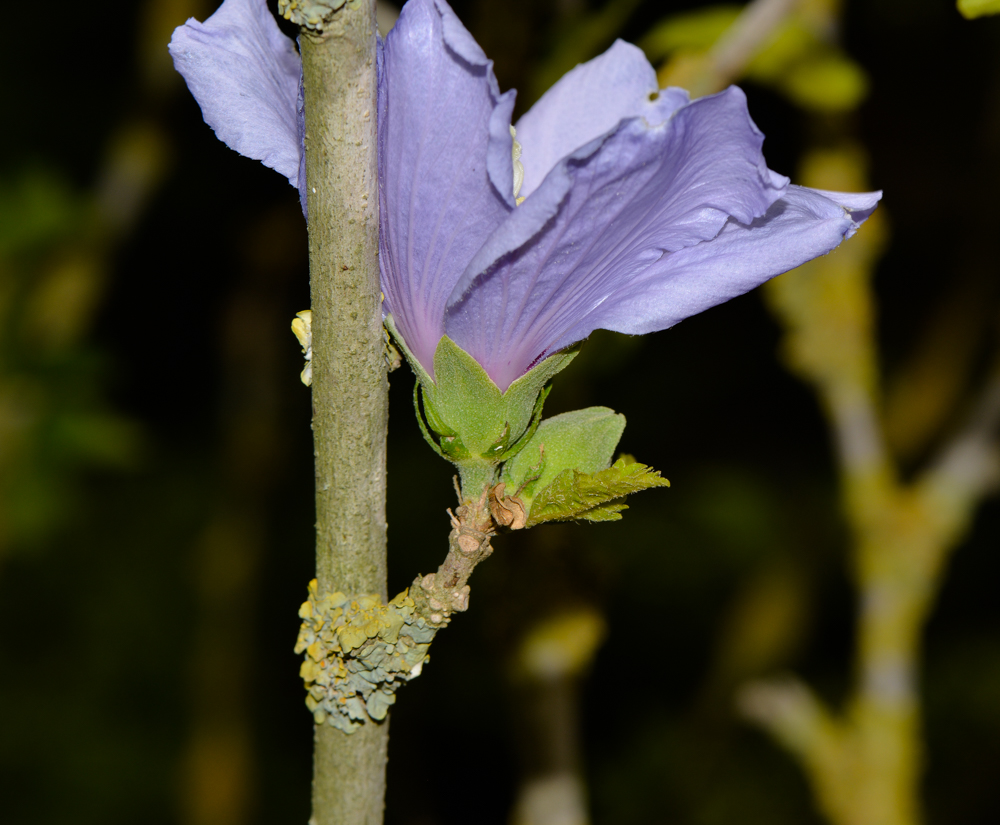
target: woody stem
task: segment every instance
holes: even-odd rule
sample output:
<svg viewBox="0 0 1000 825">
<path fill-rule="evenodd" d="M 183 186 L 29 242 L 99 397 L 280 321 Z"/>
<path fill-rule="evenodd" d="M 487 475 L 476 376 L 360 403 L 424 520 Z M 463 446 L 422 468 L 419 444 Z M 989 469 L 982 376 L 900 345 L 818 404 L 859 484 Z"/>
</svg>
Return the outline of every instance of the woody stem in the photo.
<svg viewBox="0 0 1000 825">
<path fill-rule="evenodd" d="M 313 347 L 313 394 L 317 530 L 316 563 L 320 590 L 386 594 L 385 466 L 388 406 L 378 266 L 377 107 L 375 0 L 352 0 L 333 15 L 320 35 L 303 31 L 300 43 L 305 94 L 306 129 L 305 134 Z M 388 725 L 368 724 L 349 736 L 326 724 L 315 727 L 312 825 L 379 825 L 383 820 Z"/>
</svg>

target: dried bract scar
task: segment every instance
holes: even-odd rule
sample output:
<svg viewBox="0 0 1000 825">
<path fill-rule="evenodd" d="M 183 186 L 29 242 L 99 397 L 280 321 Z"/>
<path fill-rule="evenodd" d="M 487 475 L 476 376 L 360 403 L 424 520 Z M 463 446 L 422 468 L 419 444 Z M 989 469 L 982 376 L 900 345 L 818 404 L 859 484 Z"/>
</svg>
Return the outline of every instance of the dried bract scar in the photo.
<svg viewBox="0 0 1000 825">
<path fill-rule="evenodd" d="M 489 506 L 491 515 L 498 526 L 504 527 L 514 530 L 525 528 L 527 521 L 527 515 L 524 505 L 518 498 L 504 495 L 506 485 L 502 482 L 489 490 Z"/>
</svg>

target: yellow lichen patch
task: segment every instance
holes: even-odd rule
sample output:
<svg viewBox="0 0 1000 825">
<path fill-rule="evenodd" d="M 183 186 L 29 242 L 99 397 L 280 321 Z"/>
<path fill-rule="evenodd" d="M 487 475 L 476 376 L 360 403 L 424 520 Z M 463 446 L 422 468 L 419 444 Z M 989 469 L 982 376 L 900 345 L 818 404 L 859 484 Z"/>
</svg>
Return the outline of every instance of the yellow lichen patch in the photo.
<svg viewBox="0 0 1000 825">
<path fill-rule="evenodd" d="M 303 384 L 310 386 L 312 382 L 312 348 L 311 327 L 312 315 L 311 310 L 305 310 L 296 314 L 291 324 L 291 328 L 302 348 L 306 363 L 300 377 Z"/>
<path fill-rule="evenodd" d="M 415 614 L 415 603 L 406 590 L 384 605 L 376 595 L 363 594 L 351 598 L 341 593 L 319 595 L 317 581 L 309 584 L 309 597 L 298 613 L 303 618 L 295 650 L 306 655 L 300 673 L 307 690 L 307 705 L 318 725 L 327 722 L 348 733 L 366 721 L 383 720 L 399 686 L 420 673 L 430 642 L 437 630 Z"/>
<path fill-rule="evenodd" d="M 320 31 L 329 24 L 334 13 L 345 5 L 346 0 L 278 0 L 278 11 L 285 19 L 305 28 L 316 31 Z"/>
</svg>

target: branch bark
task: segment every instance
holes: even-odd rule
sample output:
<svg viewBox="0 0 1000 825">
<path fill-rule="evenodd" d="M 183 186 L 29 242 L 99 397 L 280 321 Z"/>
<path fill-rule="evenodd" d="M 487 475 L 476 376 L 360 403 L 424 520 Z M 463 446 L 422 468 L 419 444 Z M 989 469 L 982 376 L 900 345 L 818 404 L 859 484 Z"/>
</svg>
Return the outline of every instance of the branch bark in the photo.
<svg viewBox="0 0 1000 825">
<path fill-rule="evenodd" d="M 313 349 L 313 422 L 315 453 L 317 527 L 316 565 L 320 590 L 386 594 L 386 528 L 385 513 L 387 393 L 378 263 L 377 102 L 375 0 L 353 0 L 338 11 L 319 35 L 303 31 L 300 43 L 304 75 L 306 130 L 306 159 Z M 349 736 L 328 725 L 316 726 L 312 825 L 378 825 L 383 818 L 388 725 L 368 725 Z"/>
</svg>

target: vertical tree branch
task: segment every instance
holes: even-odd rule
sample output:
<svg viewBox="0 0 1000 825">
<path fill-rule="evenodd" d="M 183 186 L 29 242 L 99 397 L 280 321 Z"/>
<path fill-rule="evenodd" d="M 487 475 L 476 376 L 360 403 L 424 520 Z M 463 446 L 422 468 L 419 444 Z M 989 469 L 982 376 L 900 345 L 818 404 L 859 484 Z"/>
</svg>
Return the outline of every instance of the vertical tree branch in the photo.
<svg viewBox="0 0 1000 825">
<path fill-rule="evenodd" d="M 377 250 L 378 244 L 376 23 L 374 0 L 352 0 L 333 15 L 320 35 L 303 31 L 301 39 L 305 91 L 307 188 L 312 306 L 313 390 L 317 523 L 317 575 L 320 590 L 386 595 L 386 531 L 385 512 L 387 393 Z M 312 825 L 375 825 L 382 822 L 388 725 L 371 724 L 347 735 L 326 724 L 316 727 Z"/>
</svg>

